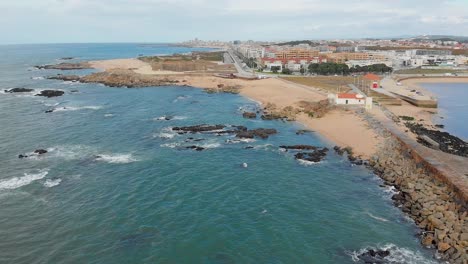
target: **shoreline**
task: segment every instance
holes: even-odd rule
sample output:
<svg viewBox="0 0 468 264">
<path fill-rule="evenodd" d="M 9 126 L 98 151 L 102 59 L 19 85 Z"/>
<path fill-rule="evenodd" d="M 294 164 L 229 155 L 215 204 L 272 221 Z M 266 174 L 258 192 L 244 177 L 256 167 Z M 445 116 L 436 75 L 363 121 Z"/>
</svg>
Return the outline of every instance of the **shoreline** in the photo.
<svg viewBox="0 0 468 264">
<path fill-rule="evenodd" d="M 401 114 L 406 115 L 410 112 L 420 115 L 431 116 L 428 110 L 408 105 L 398 106 L 375 107 L 367 113 L 361 108 L 348 107 L 330 108 L 322 118 L 308 116 L 305 111 L 300 111 L 302 102 L 318 103 L 326 100 L 327 96 L 313 88 L 274 78 L 258 80 L 226 79 L 213 76 L 209 73 L 192 75 L 186 72 L 178 72 L 178 74 L 154 74 L 150 64 L 135 59 L 116 60 L 89 62 L 94 65 L 99 64 L 100 70 L 104 70 L 105 76 L 96 78 L 91 81 L 101 83 L 106 82 L 121 87 L 133 85 L 129 87 L 159 86 L 153 83 L 161 82 L 161 85 L 188 86 L 199 89 L 209 89 L 213 92 L 234 92 L 256 103 L 267 113 L 289 109 L 300 110 L 294 113 L 294 121 L 318 133 L 318 137 L 330 143 L 353 148 L 348 156 L 350 160 L 355 157 L 369 161 L 367 167 L 384 180 L 386 186 L 392 186 L 400 192 L 392 197 L 396 206 L 411 217 L 422 231 L 421 241 L 424 246 L 435 248 L 442 254 L 444 259 L 468 259 L 462 248 L 468 245 L 464 238 L 465 234 L 462 229 L 466 214 L 462 209 L 466 207 L 465 188 L 464 181 L 460 182 L 455 181 L 457 175 L 452 175 L 432 162 L 441 156 L 426 151 L 423 146 L 416 142 L 415 136 L 410 133 L 406 134 L 405 127 L 388 118 L 384 112 L 387 108 L 395 115 Z M 142 82 L 143 86 L 138 86 L 138 82 Z M 462 200 L 456 198 L 461 194 Z M 111 78 L 117 78 L 117 83 Z M 165 79 L 156 78 L 161 76 Z"/>
</svg>

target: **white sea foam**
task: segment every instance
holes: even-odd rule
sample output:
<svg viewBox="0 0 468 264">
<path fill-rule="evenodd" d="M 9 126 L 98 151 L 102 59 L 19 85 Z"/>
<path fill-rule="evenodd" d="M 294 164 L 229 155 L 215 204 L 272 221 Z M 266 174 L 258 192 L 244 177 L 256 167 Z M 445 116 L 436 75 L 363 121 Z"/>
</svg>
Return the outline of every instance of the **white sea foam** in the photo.
<svg viewBox="0 0 468 264">
<path fill-rule="evenodd" d="M 36 80 L 41 80 L 46 79 L 42 76 L 37 76 L 35 77 L 31 77 L 31 79 Z"/>
<path fill-rule="evenodd" d="M 374 219 L 384 222 L 388 222 L 389 220 L 386 219 L 381 217 L 376 216 L 369 212 L 367 212 L 367 215 Z"/>
<path fill-rule="evenodd" d="M 161 116 L 159 117 L 153 118 L 153 121 L 160 121 L 177 120 L 184 120 L 188 118 L 184 116 Z"/>
<path fill-rule="evenodd" d="M 57 158 L 65 159 L 66 160 L 71 160 L 80 159 L 91 156 L 97 151 L 95 149 L 89 146 L 83 145 L 65 145 L 63 146 L 57 146 L 50 148 L 47 149 L 48 152 L 46 157 Z"/>
<path fill-rule="evenodd" d="M 186 95 L 182 95 L 184 96 L 179 96 L 175 99 L 173 101 L 174 103 L 179 101 L 181 100 L 185 100 L 191 97 L 192 96 Z"/>
<path fill-rule="evenodd" d="M 155 134 L 152 136 L 156 138 L 171 139 L 173 138 L 177 135 L 174 133 L 168 133 L 161 132 L 161 133 Z"/>
<path fill-rule="evenodd" d="M 251 143 L 256 141 L 255 139 L 245 138 L 242 138 L 238 139 L 228 139 L 227 138 L 226 143 L 234 144 L 241 143 Z"/>
<path fill-rule="evenodd" d="M 33 182 L 37 180 L 43 179 L 48 173 L 48 170 L 42 170 L 37 173 L 24 173 L 24 177 L 16 177 L 6 180 L 0 181 L 0 190 L 10 190 L 20 188 L 20 187 L 28 185 Z"/>
<path fill-rule="evenodd" d="M 396 263 L 419 264 L 435 264 L 439 262 L 429 259 L 423 256 L 420 252 L 398 247 L 393 244 L 387 244 L 383 246 L 373 247 L 367 247 L 363 248 L 358 251 L 354 251 L 349 254 L 354 262 L 359 262 L 359 256 L 371 249 L 376 250 L 388 250 L 390 253 L 390 255 L 384 258 L 386 263 Z"/>
<path fill-rule="evenodd" d="M 58 178 L 56 179 L 47 179 L 43 184 L 44 186 L 49 188 L 54 187 L 60 184 L 62 180 L 63 179 Z"/>
<path fill-rule="evenodd" d="M 115 115 L 113 114 L 105 114 L 104 117 L 112 117 Z"/>
<path fill-rule="evenodd" d="M 63 107 L 58 107 L 54 109 L 54 112 L 71 111 L 88 110 L 98 110 L 102 108 L 102 106 L 65 106 Z"/>
<path fill-rule="evenodd" d="M 319 162 L 315 162 L 299 159 L 297 159 L 298 163 L 305 166 L 311 166 L 321 163 Z"/>
<path fill-rule="evenodd" d="M 139 161 L 135 158 L 134 158 L 132 154 L 100 154 L 96 156 L 96 161 L 101 161 L 109 163 L 118 164 L 124 164 Z"/>
<path fill-rule="evenodd" d="M 181 147 L 180 146 L 181 144 L 177 142 L 173 142 L 171 143 L 167 143 L 159 145 L 162 147 L 173 148 Z"/>
<path fill-rule="evenodd" d="M 221 144 L 216 142 L 214 143 L 207 143 L 199 145 L 199 146 L 204 148 L 207 149 L 217 148 L 221 146 Z"/>
</svg>

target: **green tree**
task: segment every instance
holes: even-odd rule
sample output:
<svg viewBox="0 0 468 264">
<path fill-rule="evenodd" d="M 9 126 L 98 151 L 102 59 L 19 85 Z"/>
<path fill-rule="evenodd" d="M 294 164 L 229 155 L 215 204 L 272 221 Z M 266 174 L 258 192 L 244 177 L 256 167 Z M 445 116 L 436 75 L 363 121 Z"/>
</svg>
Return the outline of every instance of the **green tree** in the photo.
<svg viewBox="0 0 468 264">
<path fill-rule="evenodd" d="M 271 70 L 273 73 L 278 73 L 278 71 L 279 71 L 281 67 L 279 66 L 273 66 L 272 65 Z"/>
<path fill-rule="evenodd" d="M 282 74 L 288 74 L 288 75 L 292 73 L 292 71 L 291 70 L 287 68 L 283 68 L 282 70 Z"/>
</svg>

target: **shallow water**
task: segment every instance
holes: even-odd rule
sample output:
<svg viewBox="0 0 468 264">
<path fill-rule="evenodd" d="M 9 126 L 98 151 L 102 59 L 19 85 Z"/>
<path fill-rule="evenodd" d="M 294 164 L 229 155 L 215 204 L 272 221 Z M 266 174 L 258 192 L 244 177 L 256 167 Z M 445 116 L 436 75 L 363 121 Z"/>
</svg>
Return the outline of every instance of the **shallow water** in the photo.
<svg viewBox="0 0 468 264">
<path fill-rule="evenodd" d="M 315 134 L 295 135 L 301 125 L 293 123 L 243 119 L 240 108 L 255 108 L 256 104 L 235 94 L 207 94 L 199 89 L 187 87 L 166 87 L 135 89 L 110 88 L 94 84 L 77 84 L 36 78 L 61 72 L 30 69 L 35 64 L 54 63 L 58 57 L 75 56 L 81 59 L 99 59 L 138 55 L 143 51 L 135 44 L 0 46 L 0 88 L 23 87 L 39 89 L 52 88 L 66 91 L 65 96 L 51 99 L 26 95 L 0 94 L 0 159 L 0 249 L 0 263 L 353 263 L 357 253 L 368 247 L 392 247 L 392 258 L 404 263 L 431 263 L 431 253 L 420 247 L 415 226 L 390 202 L 391 192 L 377 186 L 382 182 L 365 168 L 353 166 L 344 158 L 330 152 L 323 162 L 316 164 L 302 164 L 293 159 L 293 153 L 280 151 L 277 146 L 291 144 L 308 144 L 333 147 Z M 265 140 L 239 142 L 230 136 L 216 136 L 211 134 L 179 135 L 172 132 L 171 127 L 204 123 L 244 125 L 250 128 L 276 128 L 280 133 Z M 160 46 L 147 50 L 148 54 L 182 52 L 190 50 Z M 29 154 L 39 148 L 48 149 L 48 154 L 19 159 L 18 154 Z M 181 148 L 192 145 L 201 145 L 207 149 L 199 152 Z M 205 140 L 194 142 L 184 142 L 189 137 Z M 52 107 L 63 109 L 52 113 L 44 113 Z M 163 120 L 162 116 L 177 117 L 169 121 Z M 70 71 L 80 74 L 90 71 Z"/>
<path fill-rule="evenodd" d="M 466 99 L 468 96 L 468 82 L 466 83 L 424 83 L 420 85 L 427 90 L 435 94 L 438 99 L 438 114 L 434 118 L 434 122 L 437 124 L 443 124 L 446 131 L 465 140 L 468 140 L 468 104 Z"/>
</svg>

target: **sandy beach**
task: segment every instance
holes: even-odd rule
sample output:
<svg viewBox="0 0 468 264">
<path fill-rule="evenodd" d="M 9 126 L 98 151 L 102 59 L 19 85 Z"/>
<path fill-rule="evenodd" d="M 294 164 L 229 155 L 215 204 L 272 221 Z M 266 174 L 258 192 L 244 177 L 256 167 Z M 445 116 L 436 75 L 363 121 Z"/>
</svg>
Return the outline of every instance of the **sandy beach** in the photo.
<svg viewBox="0 0 468 264">
<path fill-rule="evenodd" d="M 178 72 L 167 72 L 153 71 L 148 63 L 135 59 L 117 59 L 115 60 L 95 61 L 89 62 L 93 67 L 100 70 L 106 71 L 114 69 L 125 69 L 134 71 L 136 73 L 148 75 L 167 75 L 182 80 L 184 85 L 202 88 L 217 88 L 219 84 L 226 86 L 240 86 L 240 94 L 263 105 L 274 104 L 279 108 L 283 108 L 289 106 L 297 107 L 298 102 L 303 101 L 316 102 L 327 98 L 323 93 L 316 89 L 275 78 L 256 80 L 227 79 L 215 77 L 210 75 L 191 75 Z M 304 114 L 297 115 L 297 121 L 309 129 L 317 132 L 325 139 L 342 147 L 348 146 L 352 147 L 356 155 L 366 159 L 370 158 L 377 150 L 378 144 L 380 140 L 378 135 L 370 128 L 365 120 L 363 120 L 352 111 L 346 111 L 337 109 L 327 113 L 323 118 L 311 118 Z"/>
</svg>

